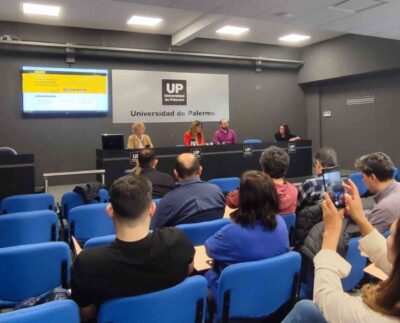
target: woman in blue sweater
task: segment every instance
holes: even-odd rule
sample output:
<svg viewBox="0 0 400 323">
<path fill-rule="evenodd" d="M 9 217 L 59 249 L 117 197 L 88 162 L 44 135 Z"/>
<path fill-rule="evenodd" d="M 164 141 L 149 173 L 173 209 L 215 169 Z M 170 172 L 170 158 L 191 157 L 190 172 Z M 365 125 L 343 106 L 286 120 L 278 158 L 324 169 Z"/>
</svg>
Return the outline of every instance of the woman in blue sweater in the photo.
<svg viewBox="0 0 400 323">
<path fill-rule="evenodd" d="M 259 260 L 280 255 L 289 251 L 289 244 L 287 227 L 283 219 L 277 215 L 279 208 L 279 198 L 276 189 L 272 180 L 266 173 L 259 171 L 247 171 L 242 175 L 239 190 L 239 211 L 232 218 L 233 223 L 225 226 L 205 242 L 205 245 L 208 256 L 214 259 L 214 269 L 209 270 L 205 275 L 208 281 L 209 287 L 214 297 L 216 296 L 219 276 L 222 270 L 230 264 Z"/>
</svg>

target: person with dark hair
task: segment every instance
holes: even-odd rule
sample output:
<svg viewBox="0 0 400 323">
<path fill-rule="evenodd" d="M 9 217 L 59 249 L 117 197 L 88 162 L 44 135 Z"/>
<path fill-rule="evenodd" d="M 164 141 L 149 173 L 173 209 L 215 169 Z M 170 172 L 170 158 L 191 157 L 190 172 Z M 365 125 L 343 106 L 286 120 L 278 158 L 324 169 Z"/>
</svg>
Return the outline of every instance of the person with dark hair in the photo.
<svg viewBox="0 0 400 323">
<path fill-rule="evenodd" d="M 234 130 L 229 128 L 229 122 L 227 119 L 223 119 L 221 120 L 220 121 L 220 129 L 215 132 L 214 135 L 214 141 L 213 139 L 214 144 L 235 144 L 236 142 L 236 134 Z"/>
<path fill-rule="evenodd" d="M 352 296 L 344 292 L 341 280 L 348 275 L 352 266 L 336 252 L 337 247 L 342 228 L 344 210 L 337 210 L 326 192 L 323 207 L 325 229 L 322 247 L 314 259 L 315 268 L 314 289 L 314 302 L 320 312 L 315 311 L 316 307 L 309 303 L 305 306 L 297 306 L 282 323 L 290 323 L 311 322 L 307 318 L 311 313 L 313 318 L 312 322 L 357 322 L 364 323 L 387 322 L 400 322 L 400 221 L 396 220 L 391 226 L 389 236 L 387 240 L 373 227 L 364 214 L 360 197 L 356 186 L 350 181 L 344 185 L 349 194 L 345 196 L 346 204 L 350 211 L 351 217 L 359 227 L 363 237 L 359 240 L 359 248 L 362 253 L 368 256 L 371 261 L 389 277 L 378 284 L 367 284 L 362 287 L 360 295 Z M 371 156 L 366 160 L 377 158 Z M 386 157 L 380 156 L 387 161 Z"/>
<path fill-rule="evenodd" d="M 289 168 L 290 158 L 287 152 L 283 149 L 275 146 L 271 146 L 263 151 L 259 161 L 262 170 L 270 176 L 276 188 L 279 198 L 279 214 L 286 214 L 294 212 L 296 211 L 298 190 L 294 185 L 285 181 L 285 177 Z M 237 190 L 229 193 L 226 199 L 227 205 L 231 208 L 237 208 L 239 205 L 239 194 Z"/>
<path fill-rule="evenodd" d="M 372 210 L 365 210 L 366 216 L 370 222 L 378 231 L 382 233 L 388 230 L 393 222 L 400 218 L 400 184 L 393 179 L 394 169 L 394 165 L 390 157 L 382 152 L 377 152 L 363 156 L 356 160 L 355 165 L 358 168 L 362 175 L 363 180 L 370 193 L 374 194 L 373 198 L 375 203 Z"/>
<path fill-rule="evenodd" d="M 145 177 L 149 179 L 152 184 L 153 192 L 152 194 L 153 198 L 161 198 L 174 187 L 175 183 L 174 179 L 171 175 L 158 171 L 156 168 L 158 161 L 155 150 L 148 148 L 144 148 L 139 152 L 138 159 L 138 164 L 135 168 L 134 173 L 137 167 L 139 170 L 138 174 Z"/>
<path fill-rule="evenodd" d="M 297 210 L 299 211 L 305 207 L 319 204 L 323 199 L 324 188 L 322 175 L 323 169 L 337 166 L 337 157 L 336 153 L 334 149 L 330 147 L 322 147 L 315 153 L 314 158 L 314 166 L 317 177 L 308 179 L 301 184 L 298 188 L 298 200 L 297 204 L 298 206 Z"/>
<path fill-rule="evenodd" d="M 291 133 L 289 128 L 288 124 L 284 123 L 281 123 L 279 127 L 278 132 L 276 132 L 274 136 L 276 141 L 288 141 L 292 142 L 297 141 L 302 139 L 298 136 Z"/>
<path fill-rule="evenodd" d="M 193 146 L 204 145 L 205 143 L 205 139 L 203 131 L 203 126 L 202 122 L 196 120 L 192 122 L 188 131 L 184 133 L 184 145 L 187 146 Z"/>
<path fill-rule="evenodd" d="M 232 216 L 233 223 L 225 226 L 205 242 L 206 251 L 209 257 L 214 258 L 214 268 L 206 273 L 209 287 L 215 297 L 220 273 L 226 266 L 236 263 L 258 260 L 280 255 L 289 251 L 289 244 L 287 227 L 282 217 L 277 216 L 279 208 L 279 198 L 272 180 L 266 173 L 259 171 L 246 171 L 241 177 L 239 191 L 239 211 L 236 216 Z"/>
<path fill-rule="evenodd" d="M 201 181 L 200 177 L 202 169 L 198 159 L 192 154 L 188 153 L 184 153 L 177 157 L 174 172 L 175 176 L 178 181 L 173 189 L 165 195 L 158 205 L 150 226 L 152 229 L 166 226 L 174 226 L 178 224 L 202 222 L 222 218 L 224 214 L 225 199 L 221 190 L 215 185 Z"/>
<path fill-rule="evenodd" d="M 171 287 L 183 281 L 193 269 L 194 246 L 182 232 L 174 228 L 158 229 L 149 234 L 150 217 L 154 212 L 155 206 L 152 200 L 152 190 L 150 181 L 143 176 L 127 175 L 116 180 L 112 185 L 109 192 L 111 203 L 107 205 L 106 209 L 115 226 L 116 240 L 109 246 L 91 248 L 81 252 L 74 262 L 71 279 L 72 299 L 80 306 L 81 318 L 83 322 L 95 318 L 99 306 L 104 302 L 110 299 L 137 295 L 156 291 Z"/>
</svg>

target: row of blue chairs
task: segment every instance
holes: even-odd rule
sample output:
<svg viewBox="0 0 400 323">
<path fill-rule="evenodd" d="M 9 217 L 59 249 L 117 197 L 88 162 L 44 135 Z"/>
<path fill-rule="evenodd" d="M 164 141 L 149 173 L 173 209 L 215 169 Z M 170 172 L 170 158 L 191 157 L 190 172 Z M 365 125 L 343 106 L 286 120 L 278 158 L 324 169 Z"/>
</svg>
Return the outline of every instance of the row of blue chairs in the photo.
<svg viewBox="0 0 400 323">
<path fill-rule="evenodd" d="M 4 214 L 43 210 L 48 210 L 57 211 L 53 195 L 46 193 L 41 193 L 37 194 L 25 194 L 12 196 L 4 198 L 1 202 L 1 212 Z M 85 204 L 83 197 L 79 194 L 74 192 L 67 192 L 62 196 L 61 203 L 61 214 L 65 219 L 71 209 Z M 105 203 L 109 201 L 108 191 L 105 189 L 99 189 L 99 195 L 100 201 L 94 200 L 91 204 L 100 203 Z"/>
<path fill-rule="evenodd" d="M 227 322 L 229 318 L 242 317 L 263 317 L 271 314 L 288 302 L 293 302 L 297 294 L 299 272 L 301 265 L 301 256 L 294 251 L 277 257 L 253 262 L 232 265 L 225 269 L 221 275 L 217 297 L 217 320 L 221 322 Z M 70 279 L 69 269 L 71 264 L 69 248 L 65 242 L 51 242 L 38 244 L 4 248 L 0 248 L 0 308 L 10 307 L 27 298 L 40 295 L 58 286 L 67 286 Z M 98 322 L 204 322 L 205 317 L 207 285 L 205 278 L 200 276 L 195 276 L 187 279 L 182 283 L 174 287 L 161 291 L 144 295 L 111 300 L 100 306 Z M 22 320 L 22 316 L 28 316 L 30 311 L 36 320 L 41 307 L 34 308 L 0 315 L 0 322 L 26 322 Z M 73 309 L 71 316 L 71 323 L 77 312 Z M 48 314 L 49 305 L 42 306 Z M 57 308 L 59 303 L 52 303 Z M 243 302 L 250 298 L 251 302 Z M 73 305 L 68 305 L 72 310 Z M 13 316 L 16 320 L 12 321 Z"/>
</svg>

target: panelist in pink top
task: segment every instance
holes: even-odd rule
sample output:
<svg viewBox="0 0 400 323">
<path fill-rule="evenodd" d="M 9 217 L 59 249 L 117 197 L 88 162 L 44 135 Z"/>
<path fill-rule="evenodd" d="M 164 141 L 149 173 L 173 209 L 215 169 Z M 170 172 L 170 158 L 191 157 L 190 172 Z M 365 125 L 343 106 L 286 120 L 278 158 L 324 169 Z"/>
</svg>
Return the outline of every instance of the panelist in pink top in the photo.
<svg viewBox="0 0 400 323">
<path fill-rule="evenodd" d="M 236 135 L 235 131 L 229 128 L 229 121 L 223 118 L 220 122 L 220 129 L 215 132 L 214 135 L 214 144 L 235 144 L 236 142 Z"/>
</svg>

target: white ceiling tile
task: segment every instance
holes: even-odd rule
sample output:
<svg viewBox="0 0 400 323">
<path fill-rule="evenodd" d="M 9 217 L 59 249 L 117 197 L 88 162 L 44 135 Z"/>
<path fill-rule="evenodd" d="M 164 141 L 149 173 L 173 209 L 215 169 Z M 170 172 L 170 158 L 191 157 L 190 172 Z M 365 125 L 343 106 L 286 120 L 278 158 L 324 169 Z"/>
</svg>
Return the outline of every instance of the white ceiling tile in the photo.
<svg viewBox="0 0 400 323">
<path fill-rule="evenodd" d="M 283 0 L 268 0 L 270 1 L 262 0 L 230 0 L 215 11 L 215 13 L 233 16 L 242 17 L 253 17 L 258 15 L 279 5 Z"/>
<path fill-rule="evenodd" d="M 306 25 L 312 27 L 316 27 L 327 24 L 327 23 L 336 21 L 343 18 L 351 16 L 352 14 L 348 12 L 332 10 L 328 8 L 325 8 L 320 10 L 301 17 L 290 21 L 290 23 L 295 24 L 301 24 Z"/>
</svg>

